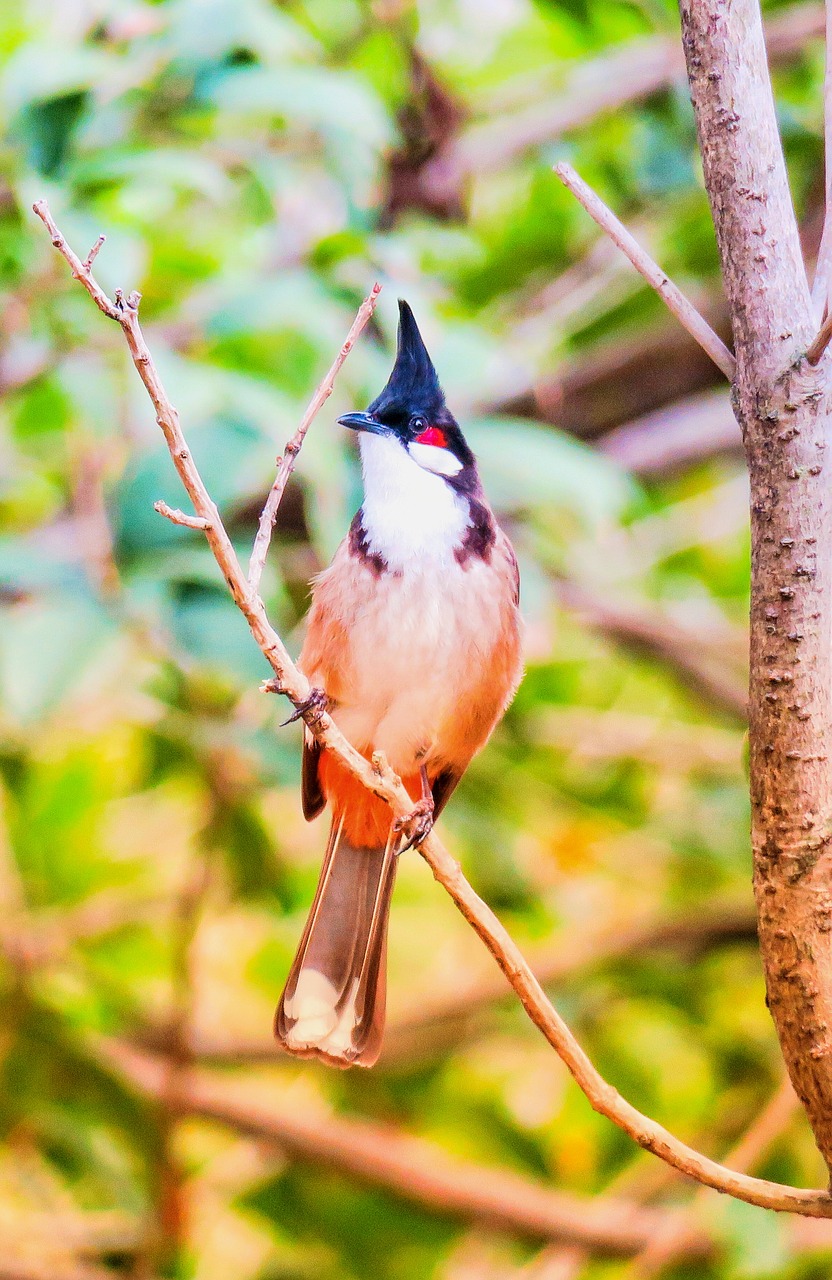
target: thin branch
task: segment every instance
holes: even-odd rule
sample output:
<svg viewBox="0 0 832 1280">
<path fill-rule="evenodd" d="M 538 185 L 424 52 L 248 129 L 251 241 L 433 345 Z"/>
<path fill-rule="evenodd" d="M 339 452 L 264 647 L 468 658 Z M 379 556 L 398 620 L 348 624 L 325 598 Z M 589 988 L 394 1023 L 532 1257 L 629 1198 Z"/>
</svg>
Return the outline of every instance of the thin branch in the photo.
<svg viewBox="0 0 832 1280">
<path fill-rule="evenodd" d="M 824 320 L 818 333 L 806 351 L 806 359 L 810 366 L 816 366 L 820 361 L 832 337 L 832 312 L 829 312 Z M 832 247 L 830 247 L 830 265 L 832 265 Z M 832 239 L 832 229 L 829 237 Z"/>
<path fill-rule="evenodd" d="M 555 165 L 554 171 L 564 185 L 575 196 L 601 229 L 609 235 L 647 282 L 659 295 L 670 310 L 732 383 L 736 373 L 736 359 L 701 314 L 638 243 L 620 221 L 568 163 Z"/>
<path fill-rule="evenodd" d="M 555 1190 L 518 1174 L 449 1157 L 437 1145 L 382 1126 L 307 1105 L 299 1108 L 288 1095 L 284 1098 L 275 1090 L 267 1108 L 252 1101 L 250 1087 L 196 1070 L 178 1093 L 181 1112 L 213 1119 L 239 1132 L 275 1143 L 291 1157 L 334 1168 L 440 1212 L 488 1222 L 515 1233 L 580 1243 L 600 1252 L 628 1255 L 644 1247 L 659 1229 L 666 1230 L 677 1221 L 676 1212 L 641 1208 L 628 1202 L 604 1197 L 586 1199 Z M 101 1041 L 98 1047 L 103 1057 L 144 1092 L 158 1098 L 164 1086 L 165 1064 L 118 1041 Z M 700 1255 L 710 1248 L 704 1231 L 697 1240 Z"/>
<path fill-rule="evenodd" d="M 91 248 L 83 264 L 84 269 L 89 272 L 100 250 L 106 241 L 106 236 L 101 233 Z"/>
<path fill-rule="evenodd" d="M 780 1086 L 727 1156 L 726 1161 L 737 1170 L 748 1171 L 760 1161 L 774 1142 L 778 1139 L 800 1110 L 800 1104 L 788 1079 L 784 1079 Z M 691 1243 L 696 1241 L 701 1229 L 697 1220 L 697 1211 L 702 1209 L 707 1193 L 701 1188 L 695 1196 L 682 1219 L 659 1232 L 625 1270 L 621 1280 L 651 1280 L 671 1265 L 688 1257 Z"/>
<path fill-rule="evenodd" d="M 91 266 L 81 260 L 69 246 L 52 218 L 46 200 L 39 200 L 33 204 L 33 210 L 44 223 L 50 235 L 53 245 L 69 264 L 74 278 L 78 280 L 94 300 L 99 309 L 111 319 L 120 320 L 120 315 L 115 305 L 91 275 Z"/>
<path fill-rule="evenodd" d="M 824 156 L 825 178 L 825 206 L 823 227 L 811 294 L 811 299 L 817 323 L 821 325 L 830 309 L 830 285 L 832 281 L 832 5 L 826 3 L 825 10 L 826 61 L 824 84 Z M 810 363 L 815 364 L 818 360 L 810 359 Z"/>
<path fill-rule="evenodd" d="M 543 97 L 537 84 L 532 105 L 496 114 L 490 104 L 487 119 L 474 122 L 436 154 L 423 169 L 422 181 L 428 193 L 446 199 L 466 178 L 504 168 L 530 148 L 551 142 L 594 121 L 600 115 L 617 110 L 684 79 L 684 61 L 677 38 L 663 35 L 635 39 L 622 47 L 604 51 L 595 60 L 582 60 L 557 92 Z M 778 63 L 805 52 L 807 42 L 823 32 L 824 5 L 811 2 L 793 5 L 771 16 L 766 23 L 766 38 L 770 61 Z"/>
<path fill-rule="evenodd" d="M 287 444 L 283 455 L 278 461 L 277 475 L 262 511 L 249 565 L 248 582 L 252 591 L 258 590 L 278 510 L 285 488 L 310 425 L 332 392 L 335 379 L 351 350 L 373 313 L 382 287 L 377 281 L 360 307 L 342 347 L 312 398 L 298 429 Z"/>
<path fill-rule="evenodd" d="M 154 510 L 163 517 L 175 524 L 194 530 L 206 531 L 210 526 L 207 520 L 198 516 L 190 516 L 178 509 L 172 508 L 162 500 L 154 502 Z"/>
<path fill-rule="evenodd" d="M 468 883 L 457 861 L 447 851 L 433 832 L 419 848 L 435 876 L 493 956 L 520 999 L 528 1015 L 561 1058 L 595 1110 L 617 1124 L 637 1142 L 686 1175 L 712 1187 L 758 1206 L 832 1218 L 832 1198 L 828 1190 L 803 1190 L 738 1174 L 703 1156 L 636 1109 L 604 1080 L 549 1000 L 510 934 Z M 125 298 L 119 291 L 113 304 L 88 273 L 78 276 L 103 313 L 119 321 L 135 365 L 153 403 L 176 469 L 198 514 L 211 525 L 204 533 L 232 594 L 283 691 L 289 697 L 320 744 L 330 750 L 368 790 L 388 803 L 395 818 L 410 816 L 413 799 L 379 752 L 369 761 L 350 744 L 328 713 L 307 702 L 311 688 L 267 619 L 263 602 L 249 587 L 217 509 L 206 488 L 181 431 L 178 415 L 163 388 L 138 322 L 138 293 Z M 60 235 L 43 200 L 33 207 L 52 234 L 53 243 L 71 265 L 83 266 Z"/>
</svg>

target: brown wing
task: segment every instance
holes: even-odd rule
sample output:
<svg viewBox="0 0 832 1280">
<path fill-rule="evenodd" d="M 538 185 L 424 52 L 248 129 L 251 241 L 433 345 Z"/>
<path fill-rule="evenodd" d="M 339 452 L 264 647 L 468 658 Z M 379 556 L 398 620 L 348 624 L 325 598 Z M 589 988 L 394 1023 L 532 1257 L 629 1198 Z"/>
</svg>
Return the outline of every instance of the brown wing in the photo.
<svg viewBox="0 0 832 1280">
<path fill-rule="evenodd" d="M 434 803 L 434 818 L 438 817 L 462 777 L 462 771 L 458 772 L 448 768 L 437 775 L 431 785 L 431 792 Z"/>
<path fill-rule="evenodd" d="M 303 744 L 301 789 L 302 809 L 305 819 L 310 821 L 317 817 L 325 806 L 325 798 L 319 781 L 319 763 L 322 747 L 305 731 Z"/>
</svg>

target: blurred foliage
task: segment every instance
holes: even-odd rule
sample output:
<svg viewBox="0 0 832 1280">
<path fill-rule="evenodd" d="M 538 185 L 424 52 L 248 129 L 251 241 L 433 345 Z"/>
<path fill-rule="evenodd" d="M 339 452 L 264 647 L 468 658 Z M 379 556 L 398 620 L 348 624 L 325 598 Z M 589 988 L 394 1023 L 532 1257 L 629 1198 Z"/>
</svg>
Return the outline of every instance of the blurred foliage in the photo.
<svg viewBox="0 0 832 1280">
<path fill-rule="evenodd" d="M 553 161 L 569 157 L 689 291 L 719 307 L 717 264 L 686 89 L 676 82 L 431 188 L 430 160 L 481 125 L 500 139 L 539 104 L 576 101 L 597 60 L 678 33 L 671 0 L 290 0 L 6 1 L 0 9 L 0 594 L 1 1214 L 4 1249 L 51 1259 L 55 1277 L 74 1253 L 47 1224 L 119 1214 L 131 1230 L 98 1260 L 119 1275 L 286 1280 L 456 1280 L 517 1275 L 534 1248 L 459 1223 L 195 1120 L 172 1127 L 99 1058 L 96 1034 L 127 1038 L 168 1026 L 182 1005 L 194 1033 L 225 1043 L 267 1041 L 274 1007 L 315 883 L 324 832 L 299 818 L 299 733 L 277 728 L 283 710 L 257 692 L 266 670 L 200 536 L 157 519 L 153 500 L 184 501 L 120 334 L 72 282 L 29 209 L 40 195 L 81 252 L 107 232 L 95 270 L 105 288 L 140 288 L 147 335 L 208 484 L 244 556 L 279 452 L 374 277 L 386 284 L 374 325 L 353 353 L 306 445 L 282 511 L 264 588 L 271 615 L 296 650 L 311 577 L 331 556 L 359 499 L 357 461 L 334 417 L 374 396 L 390 367 L 397 293 L 413 303 L 453 406 L 481 459 L 486 487 L 519 548 L 529 673 L 505 722 L 460 787 L 442 825 L 470 876 L 524 946 L 547 954 L 645 918 L 702 921 L 703 945 L 643 951 L 584 967 L 559 985 L 557 1000 L 600 1068 L 637 1105 L 715 1157 L 731 1148 L 777 1087 L 781 1068 L 753 938 L 707 939 L 716 904 L 751 902 L 742 726 L 691 690 L 676 666 L 588 625 L 562 604 L 563 574 L 597 599 L 618 599 L 687 632 L 691 647 L 741 682 L 748 556 L 741 460 L 731 451 L 639 478 L 624 471 L 567 413 L 569 389 L 652 332 L 658 367 L 684 375 L 660 306 L 551 175 Z M 399 1125 L 461 1157 L 497 1164 L 576 1192 L 662 1197 L 650 1160 L 594 1113 L 521 1012 L 508 999 L 435 1042 L 430 1033 L 368 1075 L 279 1060 L 263 1076 L 280 1095 L 323 1098 L 342 1112 Z M 415 856 L 401 866 L 390 948 L 390 1028 L 489 973 L 489 961 Z M 708 1280 L 827 1275 L 832 1234 L 807 1242 L 761 1211 L 710 1201 L 699 1211 L 724 1243 L 717 1256 L 675 1269 Z M 776 88 L 798 210 L 810 237 L 820 189 L 822 51 L 815 39 L 776 68 Z M 597 393 L 606 427 L 673 400 L 647 363 L 623 365 Z M 772 1147 L 757 1172 L 815 1186 L 823 1174 L 806 1125 L 796 1120 Z M 585 1258 L 580 1275 L 615 1277 L 627 1264 Z M 171 1169 L 187 1211 L 184 1225 L 170 1225 Z M 690 391 L 720 382 L 708 369 Z"/>
</svg>

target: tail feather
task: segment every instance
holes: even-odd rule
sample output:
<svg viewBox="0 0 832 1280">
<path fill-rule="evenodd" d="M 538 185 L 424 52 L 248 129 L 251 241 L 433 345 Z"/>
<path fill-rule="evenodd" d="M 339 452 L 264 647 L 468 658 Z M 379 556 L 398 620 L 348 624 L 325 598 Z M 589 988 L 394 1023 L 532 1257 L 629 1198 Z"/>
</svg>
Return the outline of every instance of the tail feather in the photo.
<svg viewBox="0 0 832 1280">
<path fill-rule="evenodd" d="M 344 833 L 344 812 L 334 819 L 316 895 L 275 1018 L 275 1035 L 287 1051 L 305 1057 L 317 1057 L 343 1067 L 356 1063 L 370 1067 L 379 1056 L 385 1016 L 387 927 L 396 867 L 396 838 L 391 827 L 385 847 L 365 848 L 353 845 Z"/>
</svg>

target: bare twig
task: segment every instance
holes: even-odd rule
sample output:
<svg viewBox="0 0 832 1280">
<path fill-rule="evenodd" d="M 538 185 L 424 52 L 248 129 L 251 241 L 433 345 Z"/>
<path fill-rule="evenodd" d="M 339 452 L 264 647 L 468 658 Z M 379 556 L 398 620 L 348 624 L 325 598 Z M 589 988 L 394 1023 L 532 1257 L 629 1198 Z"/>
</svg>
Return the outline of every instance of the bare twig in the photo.
<svg viewBox="0 0 832 1280">
<path fill-rule="evenodd" d="M 741 1175 L 703 1156 L 636 1109 L 604 1080 L 549 1000 L 510 934 L 466 880 L 459 865 L 432 832 L 419 848 L 422 856 L 496 961 L 517 994 L 529 1016 L 566 1065 L 594 1108 L 622 1128 L 640 1145 L 699 1182 L 762 1207 L 786 1210 L 811 1216 L 832 1217 L 832 1198 L 828 1190 L 803 1190 Z M 139 325 L 137 293 L 110 301 L 66 244 L 42 200 L 33 207 L 52 234 L 53 243 L 72 266 L 78 265 L 80 280 L 104 313 L 120 323 L 135 365 L 153 403 L 176 469 L 198 514 L 211 524 L 204 533 L 235 600 L 273 671 L 280 689 L 292 700 L 317 740 L 334 754 L 368 790 L 388 803 L 395 818 L 410 816 L 413 799 L 379 752 L 369 762 L 350 744 L 328 713 L 308 703 L 310 684 L 292 661 L 281 639 L 268 622 L 262 600 L 249 587 L 217 509 L 206 488 L 181 431 L 178 416 L 161 383 Z"/>
<path fill-rule="evenodd" d="M 773 1142 L 777 1140 L 799 1111 L 800 1105 L 789 1080 L 785 1079 L 739 1141 L 726 1156 L 726 1162 L 738 1170 L 747 1171 L 759 1162 Z M 625 1270 L 623 1280 L 650 1280 L 672 1264 L 688 1256 L 691 1244 L 697 1240 L 701 1229 L 697 1221 L 697 1211 L 703 1207 L 707 1193 L 700 1188 L 683 1218 L 659 1232 Z"/>
<path fill-rule="evenodd" d="M 77 279 L 91 296 L 101 311 L 112 319 L 119 320 L 120 316 L 115 305 L 91 275 L 91 267 L 82 261 L 69 246 L 52 218 L 46 200 L 38 200 L 33 206 L 33 210 L 44 223 L 50 235 L 53 245 L 69 264 L 73 277 Z"/>
<path fill-rule="evenodd" d="M 154 502 L 154 509 L 159 514 L 173 523 L 194 530 L 206 531 L 210 526 L 207 520 L 198 516 L 190 516 L 178 509 L 172 508 L 162 500 Z"/>
<path fill-rule="evenodd" d="M 659 295 L 684 328 L 691 334 L 731 382 L 735 377 L 736 363 L 733 355 L 704 318 L 639 244 L 619 220 L 569 164 L 562 163 L 555 166 L 555 173 L 566 187 L 571 191 L 602 230 L 606 232 L 625 254 L 636 269 Z"/>
<path fill-rule="evenodd" d="M 91 248 L 83 264 L 84 269 L 89 272 L 99 252 L 106 240 L 106 236 L 101 233 Z"/>
<path fill-rule="evenodd" d="M 832 5 L 826 3 L 825 8 L 826 61 L 824 85 L 824 154 L 825 176 L 825 206 L 823 226 L 811 295 L 812 304 L 817 322 L 821 326 L 830 308 L 830 284 L 832 280 Z M 810 359 L 810 363 L 818 363 L 815 359 Z"/>
<path fill-rule="evenodd" d="M 820 361 L 832 337 L 832 312 L 829 312 L 824 320 L 817 335 L 807 349 L 806 358 L 809 365 L 816 366 Z M 830 257 L 832 260 L 832 248 L 830 248 Z M 832 240 L 832 230 L 829 236 Z M 826 234 L 826 228 L 823 233 Z"/>
<path fill-rule="evenodd" d="M 373 313 L 381 288 L 380 283 L 375 283 L 370 293 L 362 302 L 345 341 L 327 373 L 312 397 L 298 429 L 287 444 L 283 456 L 279 459 L 277 475 L 262 511 L 249 565 L 248 582 L 252 591 L 258 590 L 278 510 L 285 488 L 310 425 L 332 392 L 335 379 L 351 350 Z"/>
</svg>

